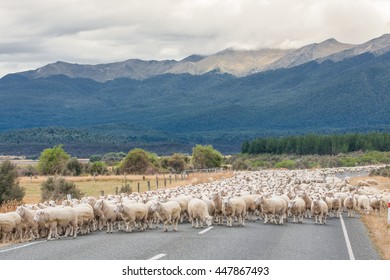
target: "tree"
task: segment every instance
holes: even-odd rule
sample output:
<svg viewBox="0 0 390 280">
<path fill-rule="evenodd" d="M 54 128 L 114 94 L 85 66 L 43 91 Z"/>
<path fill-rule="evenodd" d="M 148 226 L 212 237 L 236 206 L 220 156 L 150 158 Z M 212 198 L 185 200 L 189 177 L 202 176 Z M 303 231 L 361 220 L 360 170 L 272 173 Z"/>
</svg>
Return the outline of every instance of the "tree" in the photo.
<svg viewBox="0 0 390 280">
<path fill-rule="evenodd" d="M 122 173 L 137 174 L 145 174 L 148 169 L 153 166 L 151 159 L 155 158 L 151 156 L 151 154 L 142 149 L 138 148 L 137 148 L 130 151 L 123 160 L 120 165 L 120 170 Z"/>
<path fill-rule="evenodd" d="M 25 189 L 19 186 L 19 176 L 17 170 L 16 165 L 12 164 L 10 160 L 7 160 L 0 164 L 0 204 L 7 201 L 14 200 L 21 201 L 25 194 Z"/>
<path fill-rule="evenodd" d="M 167 159 L 167 166 L 174 170 L 172 171 L 180 172 L 184 171 L 186 165 L 185 156 L 181 154 L 175 153 Z"/>
<path fill-rule="evenodd" d="M 79 162 L 77 158 L 73 157 L 67 162 L 66 167 L 66 173 L 73 176 L 78 176 L 82 174 L 83 170 L 83 164 Z"/>
<path fill-rule="evenodd" d="M 195 168 L 201 168 L 199 169 L 221 167 L 223 159 L 223 155 L 218 151 L 214 149 L 211 145 L 204 146 L 200 145 L 196 145 L 193 149 L 192 157 L 193 164 Z"/>
<path fill-rule="evenodd" d="M 69 194 L 74 198 L 79 199 L 83 196 L 83 194 L 75 184 L 71 182 L 66 181 L 64 178 L 50 177 L 49 177 L 46 181 L 42 183 L 41 188 L 41 193 L 42 201 L 49 200 L 66 199 L 68 193 Z"/>
<path fill-rule="evenodd" d="M 89 165 L 88 172 L 92 175 L 96 174 L 98 175 L 102 175 L 108 172 L 108 171 L 107 167 L 105 163 L 101 161 L 96 161 Z"/>
<path fill-rule="evenodd" d="M 65 170 L 66 166 L 67 163 L 70 158 L 70 155 L 65 152 L 62 147 L 62 145 L 58 145 L 51 148 L 45 149 L 41 154 L 41 155 L 38 162 L 38 169 L 41 175 L 57 175 L 61 174 Z"/>
</svg>

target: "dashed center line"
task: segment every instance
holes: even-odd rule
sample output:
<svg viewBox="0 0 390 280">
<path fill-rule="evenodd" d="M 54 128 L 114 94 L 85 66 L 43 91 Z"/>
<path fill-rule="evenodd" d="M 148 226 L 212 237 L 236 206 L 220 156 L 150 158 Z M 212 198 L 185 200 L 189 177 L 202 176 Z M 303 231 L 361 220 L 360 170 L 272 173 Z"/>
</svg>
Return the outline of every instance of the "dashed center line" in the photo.
<svg viewBox="0 0 390 280">
<path fill-rule="evenodd" d="M 166 254 L 159 254 L 155 256 L 147 260 L 157 260 L 166 256 Z"/>
<path fill-rule="evenodd" d="M 354 254 L 353 253 L 352 248 L 348 235 L 342 215 L 340 213 L 340 220 L 341 224 L 345 239 L 348 252 L 350 259 L 351 260 L 355 260 Z"/>
<path fill-rule="evenodd" d="M 210 226 L 205 229 L 199 232 L 198 234 L 203 234 L 212 229 L 213 228 L 215 227 L 212 226 Z"/>
</svg>

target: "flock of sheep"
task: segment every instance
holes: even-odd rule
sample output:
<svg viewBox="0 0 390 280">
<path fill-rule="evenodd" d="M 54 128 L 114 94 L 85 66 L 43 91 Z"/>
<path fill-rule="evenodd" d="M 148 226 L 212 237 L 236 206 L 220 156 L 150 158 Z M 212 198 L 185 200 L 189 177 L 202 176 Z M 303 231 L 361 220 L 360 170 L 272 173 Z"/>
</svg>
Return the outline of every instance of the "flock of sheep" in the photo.
<svg viewBox="0 0 390 280">
<path fill-rule="evenodd" d="M 119 230 L 129 232 L 136 230 L 142 231 L 157 227 L 162 222 L 163 231 L 167 231 L 170 224 L 173 231 L 177 231 L 179 226 L 188 226 L 183 222 L 188 221 L 195 228 L 216 224 L 229 226 L 244 226 L 246 221 L 254 221 L 261 220 L 265 223 L 282 224 L 286 222 L 295 222 L 302 223 L 307 219 L 314 219 L 315 223 L 325 224 L 327 218 L 338 217 L 345 211 L 351 219 L 356 212 L 364 214 L 386 207 L 390 197 L 388 191 L 379 191 L 368 186 L 377 183 L 373 179 L 359 182 L 358 186 L 352 186 L 347 177 L 342 180 L 335 176 L 336 173 L 369 171 L 371 167 L 311 170 L 268 170 L 253 172 L 235 172 L 233 177 L 201 184 L 139 193 L 112 195 L 101 197 L 86 197 L 80 200 L 73 199 L 60 202 L 51 201 L 32 205 L 23 205 L 18 207 L 15 212 L 0 214 L 0 236 L 3 242 L 33 240 L 40 237 L 50 239 L 71 236 L 76 238 L 78 234 L 87 234 L 106 228 L 107 234 Z"/>
</svg>

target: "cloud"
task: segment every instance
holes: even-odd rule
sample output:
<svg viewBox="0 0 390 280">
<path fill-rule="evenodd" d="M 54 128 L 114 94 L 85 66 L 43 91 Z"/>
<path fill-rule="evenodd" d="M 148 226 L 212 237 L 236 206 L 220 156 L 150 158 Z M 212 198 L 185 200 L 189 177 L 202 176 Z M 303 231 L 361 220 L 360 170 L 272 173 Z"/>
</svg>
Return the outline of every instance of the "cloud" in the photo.
<svg viewBox="0 0 390 280">
<path fill-rule="evenodd" d="M 35 68 L 57 60 L 90 64 L 122 61 L 130 58 L 153 59 L 181 59 L 192 54 L 211 54 L 229 47 L 250 49 L 257 48 L 295 48 L 308 44 L 325 40 L 332 37 L 342 42 L 351 43 L 362 43 L 389 31 L 390 25 L 390 4 L 384 0 L 225 0 L 158 0 L 114 0 L 110 1 L 96 0 L 3 0 L 0 9 L 0 22 L 2 29 L 0 36 L 0 77 L 7 73 Z"/>
</svg>

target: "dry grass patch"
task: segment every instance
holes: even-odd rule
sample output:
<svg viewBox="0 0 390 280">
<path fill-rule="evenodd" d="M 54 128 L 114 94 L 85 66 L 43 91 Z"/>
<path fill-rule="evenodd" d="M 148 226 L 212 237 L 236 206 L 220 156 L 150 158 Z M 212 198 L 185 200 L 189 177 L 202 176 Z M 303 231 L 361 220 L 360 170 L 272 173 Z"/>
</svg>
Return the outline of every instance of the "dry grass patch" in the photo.
<svg viewBox="0 0 390 280">
<path fill-rule="evenodd" d="M 387 210 L 380 212 L 380 216 L 376 213 L 372 213 L 368 215 L 361 215 L 361 219 L 367 228 L 370 234 L 371 239 L 382 258 L 386 260 L 390 260 L 390 227 L 387 223 Z M 367 188 L 372 188 L 377 190 L 388 191 L 390 190 L 390 178 L 379 176 L 363 176 L 361 177 L 355 177 L 350 179 L 350 183 L 355 186 L 357 186 L 359 181 L 370 179 L 376 180 L 379 184 Z"/>
<path fill-rule="evenodd" d="M 372 213 L 368 215 L 361 215 L 361 219 L 366 226 L 370 234 L 370 236 L 376 248 L 380 254 L 382 258 L 386 260 L 390 260 L 390 227 L 387 223 L 387 212 L 383 210 L 379 216 L 377 213 Z"/>
<path fill-rule="evenodd" d="M 120 189 L 125 183 L 130 184 L 133 192 L 138 192 L 138 184 L 140 185 L 139 191 L 144 192 L 148 190 L 148 180 L 150 183 L 150 190 L 156 190 L 157 186 L 156 175 L 149 175 L 145 176 L 141 175 L 117 175 L 119 176 L 111 175 L 107 176 L 96 176 L 95 178 L 92 176 L 64 177 L 67 181 L 74 182 L 79 189 L 87 196 L 92 196 L 96 197 L 100 195 L 103 190 L 105 194 L 115 194 L 116 189 L 120 190 Z M 228 178 L 233 176 L 233 172 L 222 172 L 220 173 L 191 173 L 186 180 L 182 180 L 180 175 L 171 175 L 171 179 L 169 175 L 165 175 L 165 183 L 166 187 L 164 187 L 164 175 L 158 175 L 158 189 L 171 188 L 182 186 L 199 184 L 212 181 L 213 180 L 219 180 L 222 178 Z M 36 177 L 21 177 L 20 181 L 20 185 L 25 188 L 26 192 L 24 200 L 25 203 L 36 203 L 41 201 L 41 184 L 49 177 L 45 176 L 38 176 Z"/>
</svg>

